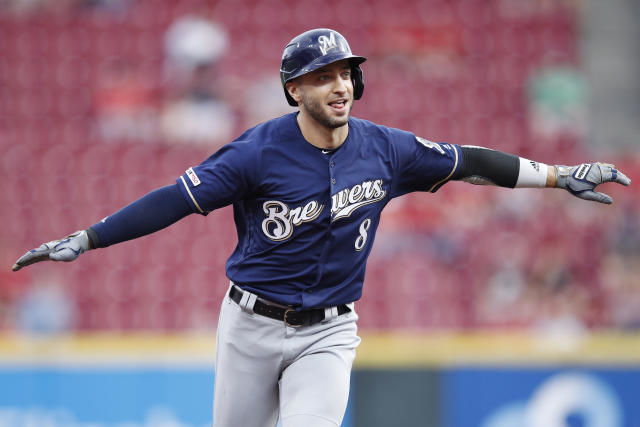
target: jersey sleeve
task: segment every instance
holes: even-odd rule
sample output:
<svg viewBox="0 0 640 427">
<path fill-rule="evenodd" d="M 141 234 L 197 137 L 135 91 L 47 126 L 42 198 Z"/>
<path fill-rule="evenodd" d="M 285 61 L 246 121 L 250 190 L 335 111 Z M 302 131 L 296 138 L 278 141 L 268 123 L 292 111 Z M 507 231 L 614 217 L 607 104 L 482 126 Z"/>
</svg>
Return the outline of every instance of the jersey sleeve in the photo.
<svg viewBox="0 0 640 427">
<path fill-rule="evenodd" d="M 404 131 L 398 131 L 394 138 L 395 158 L 396 162 L 394 184 L 392 190 L 392 197 L 397 197 L 413 191 L 423 191 L 434 192 L 455 176 L 461 165 L 461 153 L 460 146 L 452 144 L 433 142 Z"/>
<path fill-rule="evenodd" d="M 248 141 L 235 141 L 223 147 L 199 165 L 188 169 L 177 180 L 178 186 L 194 212 L 205 215 L 214 210 L 226 206 L 244 198 L 255 189 L 259 174 L 258 153 L 255 145 Z"/>
</svg>

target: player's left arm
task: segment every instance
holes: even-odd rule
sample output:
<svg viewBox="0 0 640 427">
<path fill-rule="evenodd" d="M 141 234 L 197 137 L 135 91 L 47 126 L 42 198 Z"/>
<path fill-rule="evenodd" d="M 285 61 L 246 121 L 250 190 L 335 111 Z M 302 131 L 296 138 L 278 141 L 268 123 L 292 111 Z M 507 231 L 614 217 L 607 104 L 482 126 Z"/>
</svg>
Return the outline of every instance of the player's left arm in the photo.
<svg viewBox="0 0 640 427">
<path fill-rule="evenodd" d="M 630 185 L 631 180 L 627 177 L 613 165 L 599 162 L 591 163 L 585 163 L 576 166 L 548 165 L 506 153 L 481 147 L 469 146 L 461 146 L 461 165 L 453 179 L 484 185 L 495 185 L 512 188 L 561 188 L 565 189 L 575 196 L 583 199 L 607 204 L 611 204 L 613 200 L 609 195 L 594 191 L 595 187 L 605 182 L 615 182 L 626 186 Z"/>
</svg>

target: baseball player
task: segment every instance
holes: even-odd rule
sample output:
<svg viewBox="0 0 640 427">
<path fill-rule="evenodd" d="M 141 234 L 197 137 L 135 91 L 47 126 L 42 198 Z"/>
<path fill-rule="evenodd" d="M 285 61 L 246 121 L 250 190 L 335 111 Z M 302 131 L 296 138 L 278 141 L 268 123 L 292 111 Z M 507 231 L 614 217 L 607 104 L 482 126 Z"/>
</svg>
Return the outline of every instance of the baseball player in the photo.
<svg viewBox="0 0 640 427">
<path fill-rule="evenodd" d="M 222 303 L 217 333 L 215 390 L 213 416 L 215 427 L 274 427 L 280 417 L 283 427 L 339 427 L 347 404 L 351 367 L 359 341 L 354 303 L 361 297 L 366 261 L 372 247 L 382 210 L 391 199 L 413 191 L 434 192 L 452 179 L 508 187 L 558 187 L 582 199 L 611 204 L 611 197 L 593 190 L 601 183 L 614 182 L 629 186 L 630 180 L 611 164 L 587 163 L 571 167 L 548 165 L 486 148 L 432 142 L 404 131 L 383 126 L 349 116 L 354 100 L 360 99 L 364 91 L 363 58 L 352 53 L 345 37 L 330 29 L 313 29 L 295 37 L 284 49 L 280 72 L 286 101 L 299 110 L 251 128 L 200 164 L 190 168 L 173 184 L 153 191 L 87 229 L 41 245 L 18 259 L 13 270 L 44 260 L 72 261 L 85 251 L 105 247 L 155 232 L 194 212 L 202 215 L 232 204 L 239 242 L 225 265 L 230 287 Z"/>
</svg>

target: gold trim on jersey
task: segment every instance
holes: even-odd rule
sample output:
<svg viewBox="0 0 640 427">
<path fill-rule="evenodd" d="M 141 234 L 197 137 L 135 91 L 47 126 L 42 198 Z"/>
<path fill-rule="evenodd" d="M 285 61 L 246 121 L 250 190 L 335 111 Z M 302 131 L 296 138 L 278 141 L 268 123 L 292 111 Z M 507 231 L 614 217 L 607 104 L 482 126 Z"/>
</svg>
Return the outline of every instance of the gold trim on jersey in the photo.
<svg viewBox="0 0 640 427">
<path fill-rule="evenodd" d="M 452 170 L 448 176 L 435 184 L 429 189 L 429 192 L 433 192 L 435 188 L 436 188 L 441 184 L 447 181 L 451 178 L 455 171 L 457 167 L 458 161 L 459 160 L 458 151 L 454 145 L 450 146 L 453 148 L 455 155 L 455 162 L 453 167 Z"/>
<path fill-rule="evenodd" d="M 191 192 L 183 176 L 180 176 L 181 179 L 185 188 L 194 204 L 199 211 L 199 212 L 203 214 L 205 213 L 201 208 L 197 202 L 195 198 Z"/>
</svg>

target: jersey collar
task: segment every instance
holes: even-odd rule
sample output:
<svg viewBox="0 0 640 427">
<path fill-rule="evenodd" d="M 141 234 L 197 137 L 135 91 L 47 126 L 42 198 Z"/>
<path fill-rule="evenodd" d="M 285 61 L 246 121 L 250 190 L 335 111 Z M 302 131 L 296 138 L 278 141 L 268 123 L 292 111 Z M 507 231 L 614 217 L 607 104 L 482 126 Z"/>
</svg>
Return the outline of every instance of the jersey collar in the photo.
<svg viewBox="0 0 640 427">
<path fill-rule="evenodd" d="M 330 157 L 338 153 L 346 151 L 347 146 L 352 144 L 349 143 L 353 138 L 354 131 L 353 124 L 353 119 L 349 117 L 349 131 L 347 137 L 343 143 L 338 149 L 334 149 L 332 153 L 323 154 L 322 150 L 308 142 L 302 134 L 297 122 L 297 117 L 298 111 L 285 116 L 288 121 L 281 132 L 281 136 L 304 144 L 309 149 L 306 151 L 315 152 L 318 156 Z"/>
</svg>

